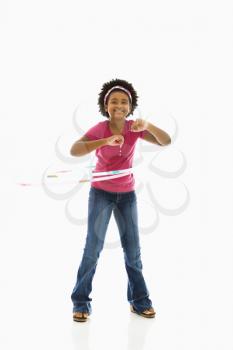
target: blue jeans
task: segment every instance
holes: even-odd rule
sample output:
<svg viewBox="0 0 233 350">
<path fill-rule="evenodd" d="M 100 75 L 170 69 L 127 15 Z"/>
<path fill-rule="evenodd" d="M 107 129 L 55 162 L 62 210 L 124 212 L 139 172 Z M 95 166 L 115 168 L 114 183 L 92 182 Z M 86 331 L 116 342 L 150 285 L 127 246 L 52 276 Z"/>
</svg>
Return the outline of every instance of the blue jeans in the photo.
<svg viewBox="0 0 233 350">
<path fill-rule="evenodd" d="M 98 259 L 103 248 L 108 225 L 113 211 L 120 235 L 121 245 L 123 249 L 125 265 L 128 277 L 127 296 L 128 302 L 133 305 L 136 310 L 140 312 L 148 308 L 152 307 L 152 303 L 149 298 L 149 294 L 142 272 L 142 264 L 140 250 L 140 245 L 138 228 L 137 199 L 135 191 L 127 192 L 110 192 L 90 187 L 88 202 L 88 226 L 85 246 L 82 258 L 77 275 L 77 280 L 71 295 L 71 299 L 73 303 L 73 312 L 88 312 L 90 315 L 92 311 L 91 304 L 92 299 L 89 296 L 92 290 L 92 282 L 97 265 Z"/>
</svg>

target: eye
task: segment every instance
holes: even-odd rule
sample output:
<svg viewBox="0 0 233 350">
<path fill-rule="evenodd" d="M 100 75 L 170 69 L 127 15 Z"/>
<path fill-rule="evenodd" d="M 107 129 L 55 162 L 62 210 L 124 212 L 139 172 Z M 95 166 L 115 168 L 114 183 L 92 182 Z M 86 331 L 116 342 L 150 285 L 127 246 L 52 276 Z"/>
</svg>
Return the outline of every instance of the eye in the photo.
<svg viewBox="0 0 233 350">
<path fill-rule="evenodd" d="M 117 102 L 115 99 L 114 101 L 110 101 L 111 104 L 116 104 Z M 123 101 L 120 103 L 125 104 L 127 105 L 129 103 L 127 101 Z"/>
</svg>

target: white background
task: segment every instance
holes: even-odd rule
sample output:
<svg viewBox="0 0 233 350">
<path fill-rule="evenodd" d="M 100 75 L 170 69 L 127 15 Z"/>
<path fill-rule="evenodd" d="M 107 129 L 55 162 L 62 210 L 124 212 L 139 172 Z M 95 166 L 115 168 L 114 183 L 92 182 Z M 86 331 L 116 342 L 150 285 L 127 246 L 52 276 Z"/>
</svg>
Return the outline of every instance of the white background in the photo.
<svg viewBox="0 0 233 350">
<path fill-rule="evenodd" d="M 95 1 L 24 1 L 2 0 L 0 4 L 1 72 L 1 132 L 0 139 L 1 161 L 1 237 L 0 254 L 1 278 L 0 291 L 1 349 L 7 349 L 106 349 L 217 349 L 232 350 L 233 303 L 232 214 L 232 116 L 233 6 L 231 1 Z M 104 119 L 97 111 L 97 97 L 103 83 L 115 78 L 125 79 L 132 83 L 140 96 L 139 106 L 153 124 L 170 127 L 168 115 L 175 117 L 179 131 L 173 146 L 175 152 L 183 151 L 188 165 L 177 181 L 185 184 L 190 194 L 190 202 L 185 211 L 176 216 L 160 215 L 160 223 L 151 235 L 141 235 L 142 255 L 145 276 L 157 316 L 152 321 L 130 314 L 126 296 L 126 275 L 121 248 L 103 250 L 93 284 L 93 313 L 86 324 L 72 322 L 72 308 L 70 296 L 83 250 L 86 228 L 72 223 L 65 214 L 66 200 L 55 200 L 47 195 L 40 186 L 22 187 L 16 184 L 17 180 L 40 181 L 42 173 L 56 160 L 55 145 L 59 135 L 72 135 L 72 116 L 80 101 L 86 100 L 97 113 L 90 114 L 82 101 L 83 115 L 79 114 L 79 124 L 84 130 Z M 74 197 L 78 205 L 87 209 L 88 183 L 84 192 Z M 117 239 L 118 234 L 115 223 L 111 222 L 108 240 Z M 146 172 L 147 181 L 155 185 L 156 179 L 153 173 Z M 145 224 L 148 217 L 139 209 L 139 220 Z M 163 186 L 162 193 L 173 201 L 168 187 Z"/>
</svg>

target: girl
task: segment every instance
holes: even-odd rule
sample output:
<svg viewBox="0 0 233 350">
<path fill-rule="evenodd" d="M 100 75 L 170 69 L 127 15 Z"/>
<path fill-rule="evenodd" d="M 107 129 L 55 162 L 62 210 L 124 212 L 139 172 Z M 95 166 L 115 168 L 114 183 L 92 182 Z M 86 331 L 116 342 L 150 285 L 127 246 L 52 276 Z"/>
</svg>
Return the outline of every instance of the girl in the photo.
<svg viewBox="0 0 233 350">
<path fill-rule="evenodd" d="M 73 321 L 86 321 L 92 311 L 90 294 L 92 290 L 92 282 L 100 253 L 103 248 L 106 232 L 113 211 L 119 231 L 121 243 L 123 249 L 125 265 L 128 277 L 127 296 L 131 311 L 143 317 L 151 318 L 155 316 L 155 312 L 152 306 L 152 302 L 149 298 L 149 293 L 143 276 L 138 227 L 137 199 L 134 187 L 135 181 L 132 173 L 122 177 L 91 183 L 88 201 L 88 223 L 85 247 L 77 275 L 77 280 L 71 295 L 71 299 L 73 303 Z M 134 152 L 137 139 L 139 138 L 161 146 L 169 144 L 171 140 L 167 133 L 143 119 L 127 120 L 128 116 L 133 113 L 137 105 L 138 96 L 132 85 L 125 80 L 113 79 L 103 85 L 99 95 L 98 104 L 101 114 L 108 119 L 98 123 L 92 127 L 78 140 L 74 143 L 70 151 L 72 156 L 82 156 L 95 150 L 97 158 L 96 171 L 106 171 L 132 168 Z"/>
</svg>

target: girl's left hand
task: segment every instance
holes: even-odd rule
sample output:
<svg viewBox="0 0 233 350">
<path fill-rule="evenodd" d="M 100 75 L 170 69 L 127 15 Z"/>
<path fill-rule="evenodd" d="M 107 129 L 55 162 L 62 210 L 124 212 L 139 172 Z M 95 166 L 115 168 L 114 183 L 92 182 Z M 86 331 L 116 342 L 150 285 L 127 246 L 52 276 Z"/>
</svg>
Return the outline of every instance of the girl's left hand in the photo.
<svg viewBox="0 0 233 350">
<path fill-rule="evenodd" d="M 140 132 L 146 130 L 147 130 L 148 126 L 148 122 L 142 119 L 136 119 L 131 125 L 131 131 L 134 132 Z"/>
</svg>

